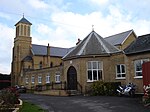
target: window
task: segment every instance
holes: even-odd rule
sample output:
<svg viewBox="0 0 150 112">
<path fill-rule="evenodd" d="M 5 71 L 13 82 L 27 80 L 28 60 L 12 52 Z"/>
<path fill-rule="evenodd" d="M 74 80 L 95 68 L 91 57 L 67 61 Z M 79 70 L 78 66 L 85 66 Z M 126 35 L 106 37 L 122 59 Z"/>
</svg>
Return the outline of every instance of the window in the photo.
<svg viewBox="0 0 150 112">
<path fill-rule="evenodd" d="M 38 76 L 38 83 L 40 83 L 41 85 L 42 81 L 42 76 Z"/>
<path fill-rule="evenodd" d="M 42 69 L 42 60 L 39 64 L 39 69 Z"/>
<path fill-rule="evenodd" d="M 50 67 L 53 67 L 53 62 L 51 62 L 50 65 Z"/>
<path fill-rule="evenodd" d="M 56 73 L 55 77 L 55 81 L 56 83 L 60 83 L 60 74 L 58 73 Z"/>
<path fill-rule="evenodd" d="M 30 65 L 29 64 L 28 69 L 30 69 Z"/>
<path fill-rule="evenodd" d="M 134 61 L 135 69 L 135 78 L 139 78 L 137 77 L 142 78 L 142 64 L 150 60 L 148 59 L 143 59 L 141 60 L 136 60 Z"/>
<path fill-rule="evenodd" d="M 98 81 L 96 80 L 101 80 L 102 78 L 102 62 L 96 61 L 89 61 L 87 64 L 87 75 L 88 73 L 87 79 L 88 77 L 87 81 L 89 82 Z"/>
<path fill-rule="evenodd" d="M 17 26 L 16 29 L 16 36 L 19 36 L 19 26 Z"/>
<path fill-rule="evenodd" d="M 29 79 L 30 78 L 26 77 L 25 82 L 27 85 L 29 83 Z"/>
<path fill-rule="evenodd" d="M 26 36 L 26 25 L 24 25 L 24 36 Z"/>
<path fill-rule="evenodd" d="M 23 34 L 23 25 L 21 25 L 21 37 Z"/>
<path fill-rule="evenodd" d="M 30 36 L 30 26 L 28 26 L 28 32 L 27 30 L 28 34 L 27 36 Z"/>
<path fill-rule="evenodd" d="M 31 78 L 31 83 L 34 84 L 35 82 L 35 77 L 33 75 Z"/>
<path fill-rule="evenodd" d="M 46 83 L 50 83 L 50 76 L 49 73 L 46 77 Z"/>
<path fill-rule="evenodd" d="M 117 65 L 116 68 L 116 78 L 125 78 L 126 74 L 125 65 L 123 64 L 119 64 L 121 65 Z"/>
</svg>

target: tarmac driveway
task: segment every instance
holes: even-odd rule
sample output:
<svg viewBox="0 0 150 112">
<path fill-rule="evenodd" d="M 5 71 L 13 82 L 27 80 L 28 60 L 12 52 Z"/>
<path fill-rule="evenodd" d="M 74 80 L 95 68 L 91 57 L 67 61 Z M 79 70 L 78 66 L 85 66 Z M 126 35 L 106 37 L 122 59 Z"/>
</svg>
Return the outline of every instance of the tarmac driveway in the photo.
<svg viewBox="0 0 150 112">
<path fill-rule="evenodd" d="M 150 112 L 150 108 L 148 107 L 144 107 L 142 103 L 141 98 L 137 98 L 121 97 L 103 96 L 76 96 L 64 97 L 48 96 L 29 94 L 21 94 L 21 99 L 24 100 L 31 102 L 38 105 L 47 110 L 49 111 L 47 112 Z"/>
</svg>

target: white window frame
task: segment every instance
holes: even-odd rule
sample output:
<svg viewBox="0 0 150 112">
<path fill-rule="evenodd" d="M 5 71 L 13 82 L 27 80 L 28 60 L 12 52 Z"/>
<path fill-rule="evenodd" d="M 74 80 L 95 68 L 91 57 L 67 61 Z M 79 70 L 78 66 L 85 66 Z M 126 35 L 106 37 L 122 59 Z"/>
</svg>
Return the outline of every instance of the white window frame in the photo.
<svg viewBox="0 0 150 112">
<path fill-rule="evenodd" d="M 46 83 L 50 83 L 50 74 L 47 74 L 46 77 Z"/>
<path fill-rule="evenodd" d="M 87 82 L 94 82 L 94 81 L 102 80 L 102 77 L 103 75 L 102 74 L 103 74 L 103 62 L 102 61 L 89 61 L 87 62 Z M 96 80 L 94 79 L 94 71 L 96 71 L 97 72 L 97 79 Z M 89 77 L 88 78 L 89 74 L 88 73 L 90 71 L 92 72 L 92 76 L 91 77 L 92 77 L 92 79 L 89 79 Z M 94 63 L 96 63 L 96 68 L 94 68 L 94 66 L 93 67 Z M 90 67 L 89 67 L 89 64 L 90 64 Z M 101 75 L 100 78 L 99 75 Z M 99 72 L 100 74 L 98 74 Z M 90 67 L 91 67 L 91 68 Z"/>
<path fill-rule="evenodd" d="M 148 62 L 150 60 L 146 58 L 147 59 L 139 59 L 134 61 L 134 66 L 135 74 L 134 78 L 143 78 L 143 75 L 139 76 L 138 77 L 137 73 L 141 73 L 142 75 L 142 65 L 144 62 Z M 135 63 L 140 62 L 141 70 L 137 71 L 137 65 L 136 67 L 137 64 Z"/>
<path fill-rule="evenodd" d="M 125 79 L 126 77 L 126 68 L 125 64 L 118 64 L 117 66 L 116 64 L 116 79 Z M 120 73 L 117 73 L 118 71 L 118 67 L 119 65 Z M 124 67 L 124 72 L 122 71 L 122 67 Z M 120 75 L 120 77 L 117 76 Z M 125 77 L 122 76 L 125 75 Z"/>
<path fill-rule="evenodd" d="M 29 78 L 27 76 L 25 79 L 25 83 L 28 84 L 29 82 Z"/>
<path fill-rule="evenodd" d="M 42 82 L 42 76 L 40 74 L 38 77 L 38 83 L 41 84 Z"/>
<path fill-rule="evenodd" d="M 35 77 L 33 76 L 31 76 L 31 83 L 34 84 L 35 82 Z"/>
<path fill-rule="evenodd" d="M 56 73 L 55 77 L 55 81 L 56 83 L 60 83 L 60 73 Z"/>
</svg>

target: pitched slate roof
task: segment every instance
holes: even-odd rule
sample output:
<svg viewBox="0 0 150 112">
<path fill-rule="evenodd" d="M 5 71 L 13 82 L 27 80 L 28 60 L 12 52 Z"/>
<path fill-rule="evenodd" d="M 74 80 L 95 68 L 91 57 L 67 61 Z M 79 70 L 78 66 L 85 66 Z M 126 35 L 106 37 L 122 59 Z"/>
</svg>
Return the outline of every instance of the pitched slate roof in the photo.
<svg viewBox="0 0 150 112">
<path fill-rule="evenodd" d="M 140 36 L 127 47 L 124 51 L 126 55 L 140 53 L 146 52 L 150 51 L 150 34 L 146 34 L 148 35 L 144 35 Z"/>
<path fill-rule="evenodd" d="M 54 47 L 50 46 L 50 56 L 55 56 L 62 57 L 66 54 L 68 53 L 71 48 L 66 48 Z M 47 46 L 39 45 L 32 44 L 32 51 L 33 55 L 47 55 Z"/>
<path fill-rule="evenodd" d="M 99 35 L 94 31 L 93 31 L 86 37 L 73 49 L 65 56 L 64 55 L 63 59 L 67 59 L 67 58 L 84 56 L 89 55 L 109 55 L 113 53 L 120 52 L 122 52 L 119 49 L 114 46 L 110 44 Z"/>
<path fill-rule="evenodd" d="M 27 24 L 32 25 L 32 23 L 30 23 L 27 19 L 23 17 L 20 21 L 15 24 L 15 26 L 20 23 L 24 23 Z"/>
<path fill-rule="evenodd" d="M 116 45 L 122 45 L 123 43 L 127 38 L 133 31 L 134 30 L 131 30 L 124 32 L 114 35 L 104 38 L 106 41 L 115 46 Z"/>
<path fill-rule="evenodd" d="M 31 56 L 27 56 L 21 61 L 32 61 L 33 60 Z"/>
</svg>

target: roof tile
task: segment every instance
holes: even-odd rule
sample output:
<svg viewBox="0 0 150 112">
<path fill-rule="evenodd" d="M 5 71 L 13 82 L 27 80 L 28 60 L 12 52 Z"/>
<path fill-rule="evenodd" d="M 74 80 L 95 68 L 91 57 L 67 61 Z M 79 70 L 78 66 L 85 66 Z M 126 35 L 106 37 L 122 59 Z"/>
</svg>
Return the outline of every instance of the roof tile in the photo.
<svg viewBox="0 0 150 112">
<path fill-rule="evenodd" d="M 23 17 L 20 21 L 15 24 L 15 26 L 20 23 L 24 23 L 27 24 L 32 25 L 32 23 L 30 23 L 27 19 Z"/>
<path fill-rule="evenodd" d="M 82 40 L 76 47 L 65 56 L 62 58 L 65 59 L 73 57 L 76 57 L 88 55 L 107 55 L 118 52 L 122 52 L 119 49 L 114 46 L 110 44 L 99 35 L 94 31 L 92 31 L 89 35 Z"/>
<path fill-rule="evenodd" d="M 131 54 L 140 53 L 150 51 L 150 34 L 146 34 L 148 35 L 144 35 L 140 36 L 134 41 L 124 50 L 125 54 L 128 54 L 126 55 Z"/>
<path fill-rule="evenodd" d="M 68 51 L 69 53 L 70 48 L 66 48 L 54 47 L 50 46 L 50 56 L 55 56 L 62 57 L 66 54 L 67 54 Z M 34 55 L 47 55 L 47 46 L 40 45 L 32 44 L 32 51 Z"/>
<path fill-rule="evenodd" d="M 124 32 L 114 35 L 104 38 L 106 41 L 113 45 L 121 45 L 124 41 L 129 35 L 132 31 L 133 33 L 133 30 L 129 30 L 129 31 Z"/>
</svg>

